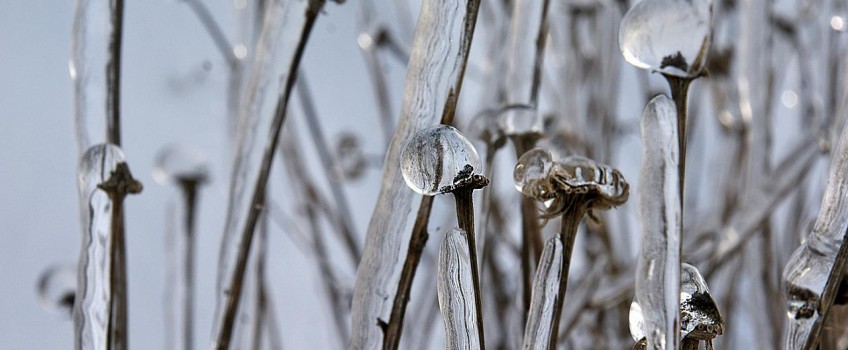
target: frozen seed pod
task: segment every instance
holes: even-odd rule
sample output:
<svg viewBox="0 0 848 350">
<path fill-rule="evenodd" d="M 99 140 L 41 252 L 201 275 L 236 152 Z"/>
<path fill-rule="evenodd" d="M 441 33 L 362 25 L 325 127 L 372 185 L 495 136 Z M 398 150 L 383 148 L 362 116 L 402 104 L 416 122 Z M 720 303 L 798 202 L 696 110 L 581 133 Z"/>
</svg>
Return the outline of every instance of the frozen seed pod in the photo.
<svg viewBox="0 0 848 350">
<path fill-rule="evenodd" d="M 76 266 L 69 265 L 52 265 L 42 272 L 38 280 L 37 289 L 37 294 L 39 302 L 45 309 L 71 316 L 75 299 L 77 280 L 77 275 Z"/>
<path fill-rule="evenodd" d="M 697 342 L 702 341 L 710 342 L 718 336 L 723 334 L 724 328 L 724 323 L 714 300 L 711 295 L 704 279 L 697 268 L 689 264 L 683 263 L 680 284 L 680 338 Z M 631 304 L 629 315 L 629 328 L 633 340 L 644 345 L 647 335 L 645 329 L 645 320 L 642 308 L 635 299 Z"/>
<path fill-rule="evenodd" d="M 158 152 L 155 162 L 154 174 L 153 175 L 156 181 L 163 184 L 170 183 L 180 183 L 188 181 L 197 183 L 201 183 L 208 180 L 209 168 L 208 161 L 205 155 L 199 150 L 192 147 L 180 145 L 169 145 Z"/>
<path fill-rule="evenodd" d="M 619 27 L 619 46 L 624 57 L 630 64 L 643 69 L 647 69 L 682 78 L 694 78 L 700 75 L 707 61 L 707 55 L 710 47 L 713 10 L 713 0 L 645 0 L 633 6 L 625 15 Z"/>
<path fill-rule="evenodd" d="M 543 122 L 537 110 L 531 106 L 527 105 L 515 105 L 504 108 L 500 118 L 501 126 L 507 136 L 514 137 L 523 137 L 530 135 L 534 140 L 539 138 L 543 132 Z"/>
<path fill-rule="evenodd" d="M 689 338 L 704 341 L 709 341 L 722 334 L 724 329 L 723 321 L 716 304 L 711 295 L 705 280 L 697 268 L 684 262 L 681 267 L 680 305 L 681 319 L 681 338 Z"/>
<path fill-rule="evenodd" d="M 422 130 L 415 134 L 404 147 L 401 153 L 401 171 L 406 184 L 417 193 L 430 196 L 450 192 L 468 182 L 474 177 L 479 175 L 482 165 L 478 154 L 473 146 L 456 128 L 446 125 L 436 125 Z"/>
</svg>

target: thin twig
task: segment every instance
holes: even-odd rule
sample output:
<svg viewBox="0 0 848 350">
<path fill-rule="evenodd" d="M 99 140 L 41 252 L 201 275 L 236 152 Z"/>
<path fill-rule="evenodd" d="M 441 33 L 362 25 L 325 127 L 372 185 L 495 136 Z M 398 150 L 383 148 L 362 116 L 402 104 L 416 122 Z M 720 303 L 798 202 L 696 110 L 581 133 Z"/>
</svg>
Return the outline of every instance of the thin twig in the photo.
<svg viewBox="0 0 848 350">
<path fill-rule="evenodd" d="M 221 327 L 217 332 L 217 340 L 213 346 L 218 350 L 229 349 L 235 318 L 239 304 L 246 265 L 256 225 L 262 210 L 261 204 L 264 200 L 266 188 L 272 164 L 273 157 L 277 148 L 281 130 L 287 115 L 288 102 L 295 82 L 303 53 L 310 34 L 319 13 L 324 4 L 325 0 L 309 0 L 305 13 L 305 22 L 287 74 L 284 89 L 278 101 L 271 127 L 271 132 L 263 156 L 259 173 L 256 180 L 241 241 L 236 262 L 231 280 L 227 290 L 231 292 L 227 296 Z"/>
<path fill-rule="evenodd" d="M 124 0 L 110 0 L 109 4 L 110 8 L 112 31 L 110 36 L 109 47 L 110 56 L 106 66 L 106 80 L 108 91 L 106 102 L 106 108 L 108 116 L 107 121 L 107 138 L 108 142 L 121 147 L 120 116 L 120 106 L 121 56 L 123 24 Z"/>
</svg>

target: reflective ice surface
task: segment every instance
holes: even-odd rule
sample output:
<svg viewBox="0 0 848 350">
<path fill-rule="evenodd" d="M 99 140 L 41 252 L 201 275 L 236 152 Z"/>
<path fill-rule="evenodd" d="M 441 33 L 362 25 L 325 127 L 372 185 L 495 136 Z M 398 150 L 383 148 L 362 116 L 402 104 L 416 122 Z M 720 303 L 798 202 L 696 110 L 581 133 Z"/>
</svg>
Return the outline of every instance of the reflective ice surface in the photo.
<svg viewBox="0 0 848 350">
<path fill-rule="evenodd" d="M 446 333 L 446 340 L 445 349 L 480 349 L 476 317 L 476 308 L 471 266 L 468 246 L 464 231 L 455 227 L 447 232 L 440 247 L 438 273 L 438 298 Z"/>
<path fill-rule="evenodd" d="M 449 192 L 460 177 L 471 176 L 466 167 L 470 166 L 473 173 L 479 174 L 482 169 L 480 158 L 472 144 L 454 127 L 446 125 L 437 125 L 421 130 L 412 137 L 401 152 L 401 169 L 403 177 L 407 185 L 416 192 L 423 195 L 434 195 Z"/>
<path fill-rule="evenodd" d="M 563 247 L 559 235 L 555 235 L 547 240 L 534 277 L 530 308 L 525 329 L 522 349 L 547 349 L 554 331 L 559 331 L 553 329 L 555 306 L 557 299 L 561 297 L 559 291 L 562 274 Z"/>
<path fill-rule="evenodd" d="M 619 45 L 624 58 L 631 64 L 640 68 L 653 70 L 679 77 L 696 77 L 706 64 L 706 56 L 710 47 L 713 10 L 713 0 L 645 0 L 633 6 L 622 19 L 619 29 Z"/>
</svg>

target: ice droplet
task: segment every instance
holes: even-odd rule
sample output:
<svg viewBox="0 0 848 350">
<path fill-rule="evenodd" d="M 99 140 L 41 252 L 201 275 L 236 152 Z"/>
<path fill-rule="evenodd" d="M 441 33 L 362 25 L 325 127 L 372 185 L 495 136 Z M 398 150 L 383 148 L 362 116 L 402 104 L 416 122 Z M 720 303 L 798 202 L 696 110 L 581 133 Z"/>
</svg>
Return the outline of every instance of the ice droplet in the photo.
<svg viewBox="0 0 848 350">
<path fill-rule="evenodd" d="M 401 153 L 401 171 L 406 184 L 417 193 L 430 196 L 451 191 L 457 180 L 461 177 L 479 173 L 482 167 L 478 153 L 473 146 L 456 128 L 446 125 L 436 125 L 424 129 L 415 134 L 404 147 Z"/>
<path fill-rule="evenodd" d="M 169 145 L 159 151 L 156 157 L 153 176 L 156 181 L 163 184 L 185 181 L 192 181 L 203 182 L 207 180 L 209 171 L 207 158 L 200 150 L 192 147 L 180 145 Z"/>
<path fill-rule="evenodd" d="M 366 161 L 365 156 L 358 138 L 354 134 L 345 132 L 340 135 L 335 147 L 336 156 L 343 175 L 346 179 L 356 179 L 362 176 L 366 167 Z"/>
<path fill-rule="evenodd" d="M 507 136 L 508 135 L 541 134 L 543 131 L 543 127 L 542 118 L 540 118 L 537 110 L 530 106 L 518 105 L 520 106 L 512 106 L 505 110 L 501 117 L 502 128 Z"/>
<path fill-rule="evenodd" d="M 66 264 L 52 265 L 42 272 L 38 280 L 37 291 L 38 299 L 41 305 L 47 310 L 59 312 L 68 316 L 72 314 L 77 282 L 77 273 L 75 265 Z"/>
<path fill-rule="evenodd" d="M 554 315 L 556 309 L 555 305 L 557 300 L 562 297 L 559 290 L 562 276 L 563 247 L 559 235 L 554 235 L 546 241 L 538 267 L 534 276 L 529 314 L 525 328 L 524 338 L 522 349 L 547 349 L 554 331 L 554 320 L 559 315 Z"/>
<path fill-rule="evenodd" d="M 489 109 L 478 114 L 473 118 L 468 126 L 467 134 L 484 142 L 487 146 L 496 148 L 505 143 L 505 134 L 499 122 L 497 112 Z"/>
<path fill-rule="evenodd" d="M 548 200 L 553 198 L 556 189 L 552 187 L 549 179 L 554 163 L 553 156 L 548 150 L 540 148 L 535 148 L 521 155 L 514 169 L 513 178 L 517 190 L 526 196 L 542 200 Z"/>
<path fill-rule="evenodd" d="M 705 65 L 711 39 L 711 31 L 713 12 L 713 0 L 645 0 L 633 6 L 625 15 L 621 22 L 619 30 L 619 45 L 624 58 L 631 64 L 639 68 L 655 70 L 665 74 L 686 78 L 693 78 L 700 74 Z"/>
</svg>

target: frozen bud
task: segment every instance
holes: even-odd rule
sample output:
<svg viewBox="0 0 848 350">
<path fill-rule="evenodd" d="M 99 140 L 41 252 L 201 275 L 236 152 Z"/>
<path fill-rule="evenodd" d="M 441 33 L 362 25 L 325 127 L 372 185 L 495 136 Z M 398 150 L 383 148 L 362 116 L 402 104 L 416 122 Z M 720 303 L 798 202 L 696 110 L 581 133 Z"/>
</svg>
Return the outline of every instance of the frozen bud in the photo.
<svg viewBox="0 0 848 350">
<path fill-rule="evenodd" d="M 476 115 L 469 124 L 467 133 L 473 137 L 478 139 L 485 143 L 489 147 L 499 148 L 505 144 L 506 140 L 505 134 L 499 122 L 497 112 L 490 110 L 486 110 Z"/>
<path fill-rule="evenodd" d="M 657 71 L 669 75 L 684 78 L 695 78 L 700 74 L 706 63 L 710 45 L 713 10 L 713 0 L 645 0 L 633 6 L 625 15 L 619 27 L 619 45 L 624 58 L 631 64 L 637 67 Z"/>
<path fill-rule="evenodd" d="M 507 136 L 520 135 L 541 135 L 543 132 L 543 124 L 537 110 L 530 106 L 522 106 L 511 106 L 506 108 L 501 116 L 501 120 L 502 128 Z"/>
<path fill-rule="evenodd" d="M 335 153 L 343 176 L 348 179 L 356 179 L 362 176 L 366 167 L 366 161 L 365 156 L 358 138 L 354 135 L 350 133 L 342 133 L 339 138 L 335 146 Z"/>
<path fill-rule="evenodd" d="M 680 305 L 681 313 L 681 338 L 689 337 L 694 339 L 703 340 L 709 340 L 713 339 L 719 335 L 723 334 L 723 320 L 711 295 L 704 279 L 697 268 L 689 264 L 683 263 L 681 271 Z"/>
<path fill-rule="evenodd" d="M 456 128 L 446 125 L 437 125 L 420 130 L 410 139 L 401 152 L 401 171 L 406 184 L 417 193 L 430 196 L 443 193 L 451 192 L 455 189 L 469 184 L 482 177 L 479 173 L 482 167 L 478 153 L 473 146 Z"/>
<path fill-rule="evenodd" d="M 553 173 L 553 179 L 564 192 L 574 194 L 588 194 L 596 197 L 592 208 L 608 208 L 617 206 L 626 202 L 629 196 L 629 185 L 619 171 L 605 164 L 599 163 L 587 158 L 578 156 L 570 156 L 557 163 Z"/>
<path fill-rule="evenodd" d="M 178 183 L 186 181 L 191 181 L 199 183 L 205 182 L 208 178 L 209 169 L 207 159 L 200 150 L 191 147 L 180 145 L 170 145 L 161 150 L 156 156 L 154 172 L 154 179 L 158 182 L 163 184 L 170 183 Z"/>
</svg>

